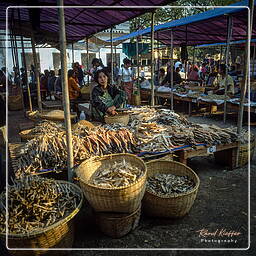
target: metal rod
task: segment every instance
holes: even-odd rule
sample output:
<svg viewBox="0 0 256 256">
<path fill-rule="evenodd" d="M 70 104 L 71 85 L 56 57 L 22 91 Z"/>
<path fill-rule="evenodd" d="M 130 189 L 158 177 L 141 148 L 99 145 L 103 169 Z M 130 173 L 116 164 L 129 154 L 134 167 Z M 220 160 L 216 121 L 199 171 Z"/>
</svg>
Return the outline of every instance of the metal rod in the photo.
<svg viewBox="0 0 256 256">
<path fill-rule="evenodd" d="M 175 109 L 174 108 L 174 102 L 173 91 L 174 83 L 173 78 L 174 72 L 174 68 L 173 53 L 173 30 L 171 30 L 171 48 L 170 52 L 171 56 L 171 110 Z"/>
<path fill-rule="evenodd" d="M 59 30 L 60 43 L 61 63 L 62 77 L 61 75 L 62 81 L 63 100 L 63 104 L 65 120 L 66 136 L 67 141 L 68 163 L 67 161 L 68 169 L 68 180 L 72 182 L 73 174 L 73 170 L 74 162 L 73 155 L 72 136 L 71 129 L 70 108 L 69 94 L 68 87 L 67 66 L 66 45 L 65 19 L 64 16 L 64 8 L 58 8 Z M 58 0 L 58 6 L 63 6 L 63 0 Z"/>
<path fill-rule="evenodd" d="M 90 39 L 86 38 L 86 48 L 87 56 L 86 54 L 87 58 L 87 71 L 89 71 L 89 40 Z M 89 75 L 87 75 L 87 82 L 89 86 Z"/>
<path fill-rule="evenodd" d="M 224 47 L 220 46 L 220 65 L 222 61 L 223 52 L 223 48 Z"/>
<path fill-rule="evenodd" d="M 34 65 L 35 69 L 35 74 L 37 86 L 37 99 L 38 103 L 39 111 L 42 112 L 42 104 L 40 88 L 40 83 L 39 70 L 37 57 L 36 52 L 35 46 L 34 31 L 32 31 L 31 37 L 31 41 L 33 56 Z"/>
<path fill-rule="evenodd" d="M 115 56 L 115 60 L 116 64 L 118 64 L 117 57 L 117 46 L 115 44 L 114 48 Z"/>
<path fill-rule="evenodd" d="M 71 47 L 72 45 L 72 64 L 74 64 L 74 52 L 73 41 Z"/>
<path fill-rule="evenodd" d="M 140 74 L 139 65 L 139 47 L 138 36 L 136 39 L 136 54 L 137 68 L 137 81 L 138 83 L 137 83 L 139 87 L 139 79 Z"/>
<path fill-rule="evenodd" d="M 113 27 L 111 27 L 110 32 L 111 47 L 111 83 L 113 86 L 114 82 L 114 77 L 113 62 Z"/>
<path fill-rule="evenodd" d="M 228 20 L 227 37 L 227 41 L 226 54 L 226 58 L 225 62 L 226 64 L 226 71 L 225 78 L 226 76 L 225 85 L 225 89 L 224 106 L 224 123 L 226 123 L 227 107 L 227 96 L 228 78 L 228 71 L 229 57 L 230 43 L 232 35 L 233 21 L 233 19 L 231 15 L 228 15 Z"/>
<path fill-rule="evenodd" d="M 25 55 L 24 43 L 23 38 L 24 40 L 22 33 L 21 34 L 21 40 L 22 54 L 23 66 L 25 70 L 25 79 L 28 92 L 29 109 L 30 113 L 31 112 L 33 111 L 32 104 L 30 88 L 28 80 L 27 71 L 27 67 Z M 21 20 L 20 15 L 20 9 L 18 9 L 18 13 L 19 21 L 20 31 L 22 32 Z"/>
<path fill-rule="evenodd" d="M 155 13 L 153 10 L 151 18 L 151 106 L 154 106 L 154 27 L 155 17 Z"/>
</svg>

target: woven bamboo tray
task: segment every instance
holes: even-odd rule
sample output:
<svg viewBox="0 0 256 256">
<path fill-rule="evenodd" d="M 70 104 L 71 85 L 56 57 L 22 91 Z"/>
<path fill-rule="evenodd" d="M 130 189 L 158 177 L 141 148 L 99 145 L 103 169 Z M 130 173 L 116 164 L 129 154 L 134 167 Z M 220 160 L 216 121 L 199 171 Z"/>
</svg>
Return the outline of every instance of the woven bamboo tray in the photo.
<svg viewBox="0 0 256 256">
<path fill-rule="evenodd" d="M 96 212 L 95 214 L 96 222 L 98 226 L 102 233 L 113 238 L 119 238 L 124 236 L 136 228 L 139 224 L 140 217 L 141 213 L 141 204 L 136 211 L 130 214 L 119 213 L 108 213 Z"/>
<path fill-rule="evenodd" d="M 52 111 L 48 111 L 46 112 L 40 113 L 39 116 L 42 120 L 43 119 L 54 121 L 64 121 L 64 116 L 61 115 L 49 116 L 47 114 Z M 77 118 L 77 114 L 75 113 L 70 113 L 70 119 L 72 120 L 76 118 Z"/>
<path fill-rule="evenodd" d="M 139 206 L 145 192 L 146 180 L 146 166 L 144 162 L 139 158 L 131 154 L 121 153 L 123 154 L 116 154 L 108 155 L 101 157 L 96 157 L 86 160 L 75 170 L 79 180 L 80 185 L 83 191 L 86 198 L 89 202 L 93 209 L 97 212 L 105 212 L 128 213 L 133 213 Z M 135 166 L 142 169 L 144 172 L 143 176 L 130 185 L 111 189 L 107 189 L 90 184 L 89 181 L 92 175 L 96 172 L 98 168 L 111 164 L 120 159 L 124 159 L 128 162 Z"/>
<path fill-rule="evenodd" d="M 247 164 L 250 157 L 250 160 L 252 160 L 255 149 L 255 143 L 256 145 L 255 137 L 252 133 L 251 136 L 250 146 L 248 143 L 244 144 L 241 145 L 239 149 L 239 155 L 238 162 L 238 166 L 241 167 Z"/>
<path fill-rule="evenodd" d="M 116 123 L 120 123 L 126 125 L 127 125 L 129 121 L 129 114 L 125 113 L 118 113 L 117 115 L 113 116 L 105 116 L 104 118 L 106 123 L 109 124 Z"/>
<path fill-rule="evenodd" d="M 21 136 L 21 141 L 27 141 L 33 139 L 38 136 L 43 134 L 30 134 L 32 129 L 27 129 L 29 130 L 24 130 L 20 132 L 19 133 L 20 138 Z"/>
<path fill-rule="evenodd" d="M 160 196 L 146 190 L 142 203 L 143 209 L 147 215 L 151 216 L 175 218 L 182 217 L 188 213 L 192 206 L 196 197 L 198 190 L 200 182 L 199 178 L 195 172 L 192 169 L 181 163 L 173 161 L 160 161 L 156 160 L 147 163 L 147 176 L 150 177 L 156 174 L 161 173 L 179 175 L 181 176 L 186 175 L 196 183 L 194 189 L 188 192 L 177 195 L 169 196 Z"/>
<path fill-rule="evenodd" d="M 43 255 L 50 251 L 48 250 L 37 250 L 43 248 L 71 248 L 73 244 L 74 238 L 74 219 L 75 215 L 79 212 L 82 206 L 83 200 L 82 191 L 77 185 L 73 184 L 72 185 L 81 195 L 81 200 L 78 206 L 70 215 L 65 218 L 46 228 L 33 232 L 26 234 L 8 234 L 8 247 L 13 249 L 20 248 L 31 248 L 36 250 L 23 251 L 25 250 L 12 250 L 11 254 L 15 256 L 34 256 Z M 0 232 L 0 239 L 5 242 L 6 235 Z M 56 252 L 55 251 L 55 255 L 61 255 L 60 251 Z M 63 181 L 58 181 L 61 183 L 67 183 L 69 182 Z"/>
</svg>

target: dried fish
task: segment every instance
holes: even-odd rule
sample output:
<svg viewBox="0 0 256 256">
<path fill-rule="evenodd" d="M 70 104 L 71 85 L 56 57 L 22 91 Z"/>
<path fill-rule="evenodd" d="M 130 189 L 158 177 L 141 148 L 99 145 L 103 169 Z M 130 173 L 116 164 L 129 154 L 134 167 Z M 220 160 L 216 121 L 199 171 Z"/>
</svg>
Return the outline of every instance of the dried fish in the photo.
<svg viewBox="0 0 256 256">
<path fill-rule="evenodd" d="M 114 188 L 129 185 L 133 183 L 143 175 L 143 170 L 137 167 L 138 166 L 134 166 L 129 162 L 125 161 L 125 159 L 121 160 L 123 161 L 118 161 L 113 164 L 108 166 L 104 168 L 99 168 L 92 176 L 90 180 L 90 183 L 97 186 L 107 188 Z"/>
<path fill-rule="evenodd" d="M 147 179 L 147 185 L 146 189 L 150 192 L 154 193 L 161 196 L 166 196 L 170 195 L 180 194 L 191 191 L 195 186 L 195 184 L 193 180 L 192 180 L 187 176 L 180 176 L 172 174 L 157 174 L 153 176 L 152 176 Z"/>
<path fill-rule="evenodd" d="M 77 207 L 81 200 L 82 195 L 69 183 L 58 183 L 58 181 L 42 178 L 35 176 L 30 176 L 19 180 L 15 180 L 13 185 L 8 187 L 8 227 L 9 233 L 16 234 L 22 234 L 36 231 L 42 228 L 45 228 L 66 217 Z M 0 199 L 0 233 L 6 233 L 6 209 L 5 200 L 6 194 L 2 192 Z"/>
</svg>

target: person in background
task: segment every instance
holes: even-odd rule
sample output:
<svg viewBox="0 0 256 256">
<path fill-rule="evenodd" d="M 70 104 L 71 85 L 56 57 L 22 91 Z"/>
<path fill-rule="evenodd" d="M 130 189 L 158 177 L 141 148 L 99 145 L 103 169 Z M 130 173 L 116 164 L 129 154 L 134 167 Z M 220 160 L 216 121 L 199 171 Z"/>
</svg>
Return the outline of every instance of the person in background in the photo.
<svg viewBox="0 0 256 256">
<path fill-rule="evenodd" d="M 79 98 L 81 93 L 79 85 L 76 80 L 76 75 L 74 70 L 73 69 L 69 69 L 71 70 L 68 70 L 68 84 L 69 96 L 70 100 L 75 100 Z"/>
<path fill-rule="evenodd" d="M 235 92 L 234 86 L 234 82 L 231 76 L 225 73 L 227 68 L 225 64 L 221 64 L 219 65 L 218 74 L 213 83 L 213 86 L 215 86 L 214 93 L 219 94 L 225 94 L 225 89 L 226 81 L 227 79 L 227 94 L 229 97 L 233 97 Z"/>
<path fill-rule="evenodd" d="M 57 93 L 57 95 L 62 93 L 62 89 L 61 74 L 61 69 L 59 69 L 58 74 L 58 76 L 55 81 L 54 86 L 54 91 L 56 95 Z"/>
<path fill-rule="evenodd" d="M 46 99 L 48 90 L 48 86 L 49 72 L 48 70 L 44 70 L 44 74 L 41 76 L 40 81 L 40 90 L 43 101 L 44 100 Z"/>
<path fill-rule="evenodd" d="M 102 69 L 102 67 L 99 59 L 95 58 L 92 61 L 92 68 L 88 71 L 86 71 L 86 75 L 87 73 L 90 77 L 91 75 L 91 82 L 95 81 L 94 78 L 95 75 L 97 71 Z"/>
<path fill-rule="evenodd" d="M 155 85 L 156 86 L 160 86 L 163 81 L 165 77 L 165 72 L 164 68 L 160 68 L 159 70 L 159 74 L 156 74 L 155 79 L 155 83 L 154 81 Z"/>
<path fill-rule="evenodd" d="M 76 74 L 76 76 L 78 80 L 79 85 L 81 86 L 83 85 L 84 73 L 82 69 L 80 64 L 78 63 L 80 62 L 75 62 L 73 68 Z"/>
<path fill-rule="evenodd" d="M 133 71 L 131 67 L 131 60 L 130 60 L 127 58 L 126 57 L 123 61 L 124 67 L 119 70 L 119 84 L 124 91 L 125 91 L 128 98 L 128 103 L 131 104 L 131 100 L 133 91 L 133 82 L 134 76 Z"/>
<path fill-rule="evenodd" d="M 47 89 L 49 93 L 51 98 L 52 98 L 52 97 L 54 94 L 54 85 L 56 78 L 55 72 L 54 70 L 50 70 L 48 80 Z"/>
<path fill-rule="evenodd" d="M 0 92 L 6 92 L 6 78 L 5 74 L 1 69 L 0 71 Z"/>
<path fill-rule="evenodd" d="M 192 66 L 191 70 L 188 74 L 188 80 L 195 81 L 199 80 L 199 76 L 198 71 L 199 71 L 197 66 L 195 65 L 193 66 Z"/>
<path fill-rule="evenodd" d="M 113 66 L 114 68 L 113 73 L 114 77 L 114 81 L 117 85 L 118 79 L 119 70 L 117 62 L 113 62 Z"/>
<path fill-rule="evenodd" d="M 101 121 L 103 121 L 106 114 L 112 116 L 117 114 L 116 109 L 117 108 L 121 106 L 125 101 L 126 96 L 124 91 L 118 89 L 115 85 L 111 85 L 110 82 L 109 75 L 106 69 L 101 69 L 103 70 L 98 70 L 95 75 L 95 80 L 97 84 L 94 88 L 92 92 L 92 101 L 91 99 L 92 107 L 92 112 L 94 119 Z"/>
<path fill-rule="evenodd" d="M 180 84 L 182 81 L 182 79 L 179 73 L 180 70 L 178 66 L 174 71 L 173 74 L 173 82 L 174 86 L 176 84 Z M 161 86 L 167 85 L 165 84 L 171 85 L 171 69 L 168 69 L 167 75 L 165 77 L 161 83 Z"/>
</svg>

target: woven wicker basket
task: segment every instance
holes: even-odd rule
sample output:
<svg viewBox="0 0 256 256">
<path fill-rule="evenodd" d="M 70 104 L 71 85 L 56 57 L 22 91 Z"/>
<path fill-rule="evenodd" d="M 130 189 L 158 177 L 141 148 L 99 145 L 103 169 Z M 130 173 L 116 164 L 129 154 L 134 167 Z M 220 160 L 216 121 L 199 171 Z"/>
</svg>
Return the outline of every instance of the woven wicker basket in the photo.
<svg viewBox="0 0 256 256">
<path fill-rule="evenodd" d="M 107 155 L 103 157 L 96 157 L 86 160 L 76 169 L 76 173 L 79 179 L 80 185 L 83 191 L 86 198 L 90 204 L 96 212 L 106 212 L 127 213 L 131 213 L 135 211 L 139 206 L 143 197 L 145 192 L 146 180 L 146 166 L 144 162 L 139 158 L 131 154 L 124 154 L 117 154 Z M 92 175 L 96 172 L 99 167 L 101 168 L 111 164 L 121 159 L 124 159 L 128 162 L 137 167 L 142 169 L 144 172 L 143 176 L 141 177 L 135 182 L 130 185 L 111 189 L 107 189 L 90 184 L 89 181 Z"/>
<path fill-rule="evenodd" d="M 35 248 L 35 250 L 26 250 L 28 251 L 20 250 L 12 250 L 11 254 L 15 256 L 34 256 L 43 255 L 50 251 L 48 250 L 38 250 L 41 248 L 71 248 L 73 244 L 74 238 L 74 219 L 75 215 L 79 212 L 82 206 L 83 200 L 82 191 L 77 185 L 73 184 L 72 185 L 81 195 L 81 200 L 79 204 L 75 210 L 71 214 L 65 218 L 46 228 L 45 228 L 40 231 L 32 232 L 28 234 L 9 234 L 8 239 L 8 247 L 16 249 L 17 248 Z M 0 233 L 0 239 L 5 242 L 5 234 Z M 54 255 L 61 255 L 60 251 L 56 251 Z M 69 182 L 63 181 L 57 181 L 64 184 Z M 52 251 L 50 255 L 54 254 Z"/>
<path fill-rule="evenodd" d="M 241 145 L 239 149 L 238 167 L 240 167 L 246 165 L 248 162 L 249 156 L 251 161 L 252 160 L 255 148 L 256 140 L 255 142 L 255 137 L 252 133 L 251 135 L 251 137 L 250 146 L 248 143 L 244 144 Z"/>
<path fill-rule="evenodd" d="M 195 172 L 191 169 L 185 165 L 181 163 L 173 161 L 160 161 L 156 160 L 147 163 L 147 173 L 148 177 L 152 176 L 159 173 L 163 173 L 167 174 L 169 173 L 182 176 L 185 175 L 187 176 L 195 182 L 195 186 L 193 190 L 179 195 L 169 196 L 160 196 L 146 190 L 142 203 L 143 209 L 147 215 L 151 216 L 176 218 L 181 217 L 188 213 L 192 206 L 196 197 L 198 190 L 200 182 L 199 178 Z"/>
<path fill-rule="evenodd" d="M 46 112 L 40 113 L 39 116 L 42 120 L 43 119 L 54 121 L 64 121 L 65 117 L 61 115 L 49 116 L 46 114 L 52 111 L 48 111 Z M 70 116 L 71 120 L 75 119 L 77 116 L 77 114 L 75 113 L 70 113 Z"/>
<path fill-rule="evenodd" d="M 129 120 L 129 114 L 125 113 L 119 113 L 118 115 L 112 116 L 105 116 L 104 119 L 105 117 L 105 122 L 108 124 L 116 123 L 120 123 L 126 125 L 128 124 Z"/>
<path fill-rule="evenodd" d="M 136 211 L 131 214 L 117 213 L 108 213 L 96 212 L 95 214 L 96 222 L 102 233 L 103 233 L 113 238 L 119 238 L 126 235 L 127 234 L 131 231 L 135 229 L 139 224 L 140 217 L 141 213 L 141 204 Z"/>
</svg>

